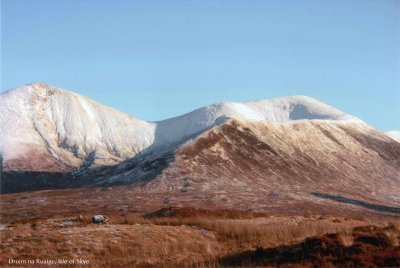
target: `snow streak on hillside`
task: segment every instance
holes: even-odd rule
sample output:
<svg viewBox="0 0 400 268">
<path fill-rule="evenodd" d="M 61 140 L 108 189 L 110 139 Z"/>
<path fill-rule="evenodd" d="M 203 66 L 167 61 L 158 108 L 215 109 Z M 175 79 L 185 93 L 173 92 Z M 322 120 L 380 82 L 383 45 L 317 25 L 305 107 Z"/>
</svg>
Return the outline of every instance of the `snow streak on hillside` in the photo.
<svg viewBox="0 0 400 268">
<path fill-rule="evenodd" d="M 400 131 L 389 131 L 387 132 L 384 133 L 393 139 L 399 142 L 400 142 Z"/>
</svg>

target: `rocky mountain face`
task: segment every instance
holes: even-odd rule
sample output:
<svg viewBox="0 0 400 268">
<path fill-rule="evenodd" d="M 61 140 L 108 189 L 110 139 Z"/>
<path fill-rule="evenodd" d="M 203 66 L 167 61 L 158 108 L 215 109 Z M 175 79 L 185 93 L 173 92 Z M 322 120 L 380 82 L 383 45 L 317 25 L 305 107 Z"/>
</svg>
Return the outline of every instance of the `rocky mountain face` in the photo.
<svg viewBox="0 0 400 268">
<path fill-rule="evenodd" d="M 135 192 L 164 196 L 166 204 L 177 204 L 182 202 L 203 204 L 212 203 L 228 208 L 280 210 L 283 206 L 294 209 L 300 206 L 321 206 L 321 202 L 341 202 L 393 213 L 400 204 L 400 143 L 359 120 L 312 98 L 301 96 L 287 97 L 248 103 L 223 103 L 204 107 L 179 117 L 157 122 L 145 122 L 101 105 L 73 93 L 42 84 L 34 84 L 0 94 L 0 152 L 3 157 L 2 193 L 42 189 L 86 187 L 118 185 L 133 185 Z"/>
</svg>

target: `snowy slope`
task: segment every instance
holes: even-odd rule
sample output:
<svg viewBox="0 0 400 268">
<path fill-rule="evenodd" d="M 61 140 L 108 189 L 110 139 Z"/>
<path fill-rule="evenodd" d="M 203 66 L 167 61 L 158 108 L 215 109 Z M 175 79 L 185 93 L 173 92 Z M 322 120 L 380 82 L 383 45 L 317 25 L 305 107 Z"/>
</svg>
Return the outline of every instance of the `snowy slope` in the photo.
<svg viewBox="0 0 400 268">
<path fill-rule="evenodd" d="M 56 162 L 73 167 L 80 166 L 85 161 L 97 160 L 99 164 L 114 163 L 131 156 L 146 148 L 152 143 L 155 124 L 142 121 L 125 114 L 98 104 L 86 98 L 73 93 L 46 85 L 37 83 L 8 91 L 0 95 L 0 152 L 3 156 L 4 161 L 23 158 L 27 156 L 34 155 L 30 162 L 37 162 L 31 168 L 36 171 L 44 168 L 39 162 L 47 162 L 50 166 Z"/>
<path fill-rule="evenodd" d="M 204 107 L 184 115 L 166 120 L 157 122 L 157 129 L 160 134 L 156 135 L 155 142 L 162 144 L 178 140 L 183 136 L 189 136 L 197 133 L 223 122 L 228 118 L 232 118 L 248 120 L 279 122 L 286 122 L 296 120 L 330 120 L 346 122 L 362 123 L 360 119 L 346 114 L 322 102 L 310 97 L 302 96 L 293 96 L 289 97 L 282 97 L 269 100 L 263 100 L 254 102 L 240 103 L 229 102 L 216 104 Z"/>
<path fill-rule="evenodd" d="M 362 122 L 358 118 L 348 115 L 341 111 L 313 98 L 305 96 L 291 96 L 287 97 L 283 97 L 246 103 L 247 106 L 251 108 L 259 114 L 260 114 L 263 119 L 269 121 L 280 122 L 296 120 L 302 120 L 306 119 L 311 120 L 315 119 L 326 120 L 346 121 L 353 122 Z"/>
<path fill-rule="evenodd" d="M 353 123 L 362 121 L 310 97 L 301 96 L 285 97 L 246 103 L 223 103 L 207 106 L 178 117 L 157 122 L 145 122 L 110 108 L 100 105 L 85 97 L 41 83 L 36 83 L 8 91 L 0 95 L 0 151 L 9 169 L 28 170 L 51 170 L 55 165 L 60 170 L 64 170 L 68 167 L 73 169 L 83 165 L 87 166 L 106 165 L 114 164 L 131 157 L 144 150 L 162 147 L 168 148 L 231 118 L 246 120 L 285 122 L 295 120 L 330 120 Z"/>
<path fill-rule="evenodd" d="M 400 142 L 400 131 L 389 131 L 387 132 L 384 133 L 393 139 L 399 142 Z"/>
</svg>

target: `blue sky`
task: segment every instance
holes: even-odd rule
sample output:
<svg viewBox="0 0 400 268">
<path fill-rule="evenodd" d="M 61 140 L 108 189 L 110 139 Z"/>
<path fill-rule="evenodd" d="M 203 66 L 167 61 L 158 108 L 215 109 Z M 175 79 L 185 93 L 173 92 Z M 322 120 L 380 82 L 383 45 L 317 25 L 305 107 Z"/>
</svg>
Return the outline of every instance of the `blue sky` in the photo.
<svg viewBox="0 0 400 268">
<path fill-rule="evenodd" d="M 205 1 L 197 1 L 51 0 L 1 0 L 1 67 L 1 91 L 34 82 L 44 82 L 68 89 L 145 120 L 158 120 L 178 115 L 208 104 L 225 101 L 244 101 L 291 95 L 308 95 L 322 100 L 348 113 L 355 115 L 382 130 L 400 129 L 400 1 L 371 0 L 321 1 Z"/>
</svg>

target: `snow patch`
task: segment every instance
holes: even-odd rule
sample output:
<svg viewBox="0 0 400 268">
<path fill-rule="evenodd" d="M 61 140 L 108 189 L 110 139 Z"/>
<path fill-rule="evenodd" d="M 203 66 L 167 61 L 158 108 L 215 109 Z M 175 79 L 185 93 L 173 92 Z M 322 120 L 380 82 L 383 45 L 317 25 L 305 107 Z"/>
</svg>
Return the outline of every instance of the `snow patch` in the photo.
<svg viewBox="0 0 400 268">
<path fill-rule="evenodd" d="M 400 142 L 400 131 L 392 130 L 394 131 L 391 131 L 385 132 L 386 135 L 390 137 L 394 140 L 398 142 Z"/>
</svg>

